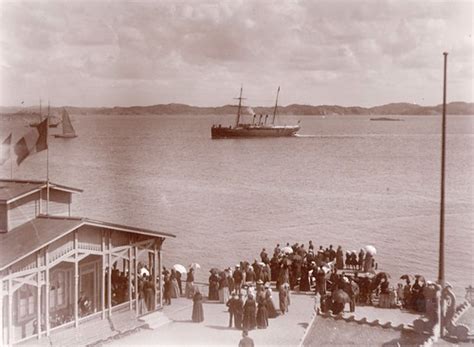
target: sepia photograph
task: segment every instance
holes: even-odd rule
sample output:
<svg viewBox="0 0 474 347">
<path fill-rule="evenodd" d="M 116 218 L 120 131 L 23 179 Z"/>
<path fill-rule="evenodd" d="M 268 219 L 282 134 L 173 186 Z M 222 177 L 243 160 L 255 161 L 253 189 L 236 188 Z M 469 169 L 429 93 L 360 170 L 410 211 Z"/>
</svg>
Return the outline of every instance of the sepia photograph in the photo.
<svg viewBox="0 0 474 347">
<path fill-rule="evenodd" d="M 474 0 L 0 0 L 0 346 L 300 346 L 474 346 Z"/>
</svg>

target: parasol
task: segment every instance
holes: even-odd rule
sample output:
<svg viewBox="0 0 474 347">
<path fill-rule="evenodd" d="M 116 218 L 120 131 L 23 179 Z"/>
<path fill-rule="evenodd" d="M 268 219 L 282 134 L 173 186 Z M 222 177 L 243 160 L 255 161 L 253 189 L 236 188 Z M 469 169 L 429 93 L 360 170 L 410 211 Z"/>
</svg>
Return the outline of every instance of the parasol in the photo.
<svg viewBox="0 0 474 347">
<path fill-rule="evenodd" d="M 374 256 L 378 253 L 377 252 L 375 247 L 371 245 L 367 245 L 365 248 L 365 251 L 369 254 L 373 256 Z"/>
<path fill-rule="evenodd" d="M 303 260 L 302 256 L 301 256 L 298 254 L 294 254 L 292 260 L 295 261 L 301 261 Z"/>
<path fill-rule="evenodd" d="M 339 290 L 334 291 L 332 295 L 332 300 L 337 303 L 343 304 L 350 303 L 350 298 L 348 294 L 343 290 L 341 289 L 337 289 Z"/>
<path fill-rule="evenodd" d="M 331 272 L 331 267 L 329 265 L 325 264 L 326 265 L 321 266 L 321 269 L 325 272 L 323 273 L 327 274 Z"/>
<path fill-rule="evenodd" d="M 289 254 L 293 253 L 293 251 L 292 247 L 288 246 L 284 247 L 280 250 L 283 252 Z"/>
<path fill-rule="evenodd" d="M 179 264 L 175 264 L 174 266 L 173 264 L 173 269 L 181 273 L 182 274 L 186 274 L 187 272 L 186 268 L 183 265 Z"/>
<path fill-rule="evenodd" d="M 202 267 L 197 263 L 191 263 L 189 266 L 189 268 L 191 268 L 195 270 L 199 269 Z"/>
</svg>

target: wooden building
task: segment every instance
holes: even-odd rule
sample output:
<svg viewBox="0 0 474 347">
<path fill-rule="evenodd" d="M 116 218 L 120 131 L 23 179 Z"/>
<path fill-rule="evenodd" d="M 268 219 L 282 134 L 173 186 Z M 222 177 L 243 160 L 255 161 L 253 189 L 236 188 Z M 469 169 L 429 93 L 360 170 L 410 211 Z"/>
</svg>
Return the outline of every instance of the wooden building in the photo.
<svg viewBox="0 0 474 347">
<path fill-rule="evenodd" d="M 43 181 L 0 180 L 0 345 L 12 344 L 35 338 L 39 339 L 58 329 L 70 326 L 78 327 L 83 320 L 110 318 L 116 311 L 131 310 L 136 316 L 162 308 L 161 251 L 165 237 L 176 237 L 171 234 L 71 216 L 72 195 L 81 192 L 81 190 L 52 183 L 47 184 Z M 49 194 L 49 205 L 46 201 Z"/>
</svg>

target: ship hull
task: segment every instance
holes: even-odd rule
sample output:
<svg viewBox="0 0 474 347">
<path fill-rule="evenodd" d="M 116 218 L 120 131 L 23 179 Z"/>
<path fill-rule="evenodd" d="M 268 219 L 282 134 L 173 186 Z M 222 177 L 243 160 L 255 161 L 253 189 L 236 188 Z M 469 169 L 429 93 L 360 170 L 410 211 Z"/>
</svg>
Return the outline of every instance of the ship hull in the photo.
<svg viewBox="0 0 474 347">
<path fill-rule="evenodd" d="M 243 138 L 266 137 L 288 137 L 293 136 L 299 131 L 300 127 L 299 125 L 295 126 L 267 126 L 229 127 L 213 126 L 211 129 L 211 136 L 213 139 L 230 138 Z"/>
</svg>

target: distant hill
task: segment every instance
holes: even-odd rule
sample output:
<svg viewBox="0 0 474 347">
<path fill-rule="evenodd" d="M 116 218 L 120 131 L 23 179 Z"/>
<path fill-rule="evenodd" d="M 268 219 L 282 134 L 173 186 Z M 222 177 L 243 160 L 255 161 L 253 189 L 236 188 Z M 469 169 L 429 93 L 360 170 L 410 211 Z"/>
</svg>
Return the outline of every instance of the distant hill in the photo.
<svg viewBox="0 0 474 347">
<path fill-rule="evenodd" d="M 442 113 L 442 105 L 432 106 L 421 106 L 416 104 L 406 103 L 391 103 L 389 104 L 367 108 L 355 106 L 349 107 L 334 105 L 320 105 L 316 106 L 310 105 L 293 104 L 286 106 L 282 106 L 278 107 L 278 114 L 285 115 L 436 115 Z M 83 107 L 64 106 L 70 114 L 111 115 L 139 115 L 144 114 L 167 115 L 180 114 L 213 115 L 236 114 L 236 105 L 225 105 L 217 107 L 199 107 L 176 103 L 145 106 L 117 107 L 103 107 L 99 108 Z M 447 105 L 447 114 L 456 115 L 474 115 L 474 103 L 458 102 L 452 102 Z M 0 114 L 24 116 L 38 116 L 39 111 L 39 107 L 0 107 Z M 243 114 L 249 114 L 253 111 L 258 114 L 273 114 L 273 107 L 265 107 L 259 106 L 250 108 L 245 106 L 242 108 Z M 51 115 L 58 115 L 63 107 L 51 107 Z"/>
</svg>

